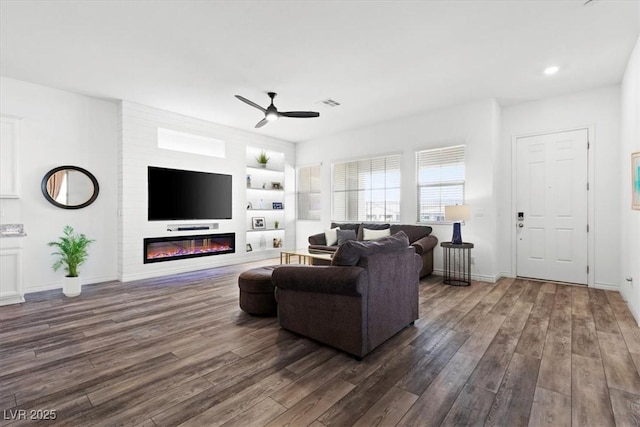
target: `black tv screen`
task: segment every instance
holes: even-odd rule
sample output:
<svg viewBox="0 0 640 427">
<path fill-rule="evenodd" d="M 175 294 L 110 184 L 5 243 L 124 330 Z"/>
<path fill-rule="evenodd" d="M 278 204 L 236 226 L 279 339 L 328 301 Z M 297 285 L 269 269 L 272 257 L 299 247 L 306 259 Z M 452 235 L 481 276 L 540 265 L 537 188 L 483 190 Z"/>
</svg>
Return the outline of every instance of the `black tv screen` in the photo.
<svg viewBox="0 0 640 427">
<path fill-rule="evenodd" d="M 148 166 L 148 221 L 167 220 L 181 220 L 232 219 L 232 177 L 229 175 L 155 167 Z"/>
</svg>

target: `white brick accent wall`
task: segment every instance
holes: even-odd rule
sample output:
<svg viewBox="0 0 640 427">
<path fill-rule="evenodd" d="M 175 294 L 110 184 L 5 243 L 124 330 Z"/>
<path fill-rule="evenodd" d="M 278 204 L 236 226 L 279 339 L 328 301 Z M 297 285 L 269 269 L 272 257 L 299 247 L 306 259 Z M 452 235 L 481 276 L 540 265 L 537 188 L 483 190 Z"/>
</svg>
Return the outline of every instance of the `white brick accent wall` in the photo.
<svg viewBox="0 0 640 427">
<path fill-rule="evenodd" d="M 120 107 L 120 144 L 118 152 L 118 279 L 124 281 L 197 270 L 249 261 L 266 255 L 245 252 L 246 226 L 246 146 L 260 147 L 285 153 L 285 189 L 290 189 L 286 197 L 285 205 L 287 209 L 285 224 L 289 249 L 295 246 L 294 172 L 295 144 L 197 119 L 129 102 L 123 101 Z M 147 221 L 147 166 L 153 166 L 227 174 L 233 176 L 233 208 L 231 220 L 176 221 Z M 236 232 L 236 253 L 150 264 L 143 264 L 143 238 L 148 237 L 158 237 L 176 235 L 201 234 L 203 231 L 183 232 L 168 232 L 166 226 L 177 224 L 219 223 L 218 233 Z M 157 131 L 158 127 L 219 139 L 226 142 L 226 159 L 159 149 L 157 145 Z"/>
</svg>

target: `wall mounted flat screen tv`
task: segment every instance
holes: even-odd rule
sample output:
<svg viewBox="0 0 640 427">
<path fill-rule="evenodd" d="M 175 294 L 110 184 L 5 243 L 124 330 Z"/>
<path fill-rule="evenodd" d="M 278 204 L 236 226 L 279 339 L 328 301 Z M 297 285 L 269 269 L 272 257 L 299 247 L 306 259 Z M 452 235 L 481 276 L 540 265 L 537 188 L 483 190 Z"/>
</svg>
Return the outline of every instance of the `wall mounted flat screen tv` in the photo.
<svg viewBox="0 0 640 427">
<path fill-rule="evenodd" d="M 149 166 L 148 171 L 148 221 L 172 220 L 232 219 L 232 175 L 172 169 Z"/>
</svg>

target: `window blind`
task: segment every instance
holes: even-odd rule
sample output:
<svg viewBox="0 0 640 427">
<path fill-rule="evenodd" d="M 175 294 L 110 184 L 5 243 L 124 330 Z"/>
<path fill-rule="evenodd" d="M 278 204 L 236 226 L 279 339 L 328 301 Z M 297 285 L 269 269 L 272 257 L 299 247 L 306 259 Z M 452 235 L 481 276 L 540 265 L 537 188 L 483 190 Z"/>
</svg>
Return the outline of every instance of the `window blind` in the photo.
<svg viewBox="0 0 640 427">
<path fill-rule="evenodd" d="M 459 204 L 464 204 L 465 182 L 465 145 L 420 151 L 416 153 L 417 163 L 417 172 L 418 222 L 445 222 L 444 206 Z"/>
<path fill-rule="evenodd" d="M 400 155 L 392 155 L 348 162 L 336 163 L 332 164 L 332 221 L 400 222 Z"/>
<path fill-rule="evenodd" d="M 298 170 L 298 177 L 297 181 L 298 185 L 297 194 L 297 217 L 301 220 L 320 220 L 321 186 L 320 182 L 321 178 L 321 165 L 312 165 L 314 166 L 300 167 Z"/>
</svg>

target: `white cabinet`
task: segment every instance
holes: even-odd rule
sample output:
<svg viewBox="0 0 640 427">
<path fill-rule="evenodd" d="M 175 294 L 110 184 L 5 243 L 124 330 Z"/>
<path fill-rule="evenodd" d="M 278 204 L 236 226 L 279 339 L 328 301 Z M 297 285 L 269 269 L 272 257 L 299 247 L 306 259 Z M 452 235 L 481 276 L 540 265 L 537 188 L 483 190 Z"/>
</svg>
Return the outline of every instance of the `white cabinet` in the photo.
<svg viewBox="0 0 640 427">
<path fill-rule="evenodd" d="M 24 302 L 22 272 L 22 258 L 21 237 L 0 237 L 0 306 Z"/>
<path fill-rule="evenodd" d="M 283 247 L 285 238 L 285 227 L 284 180 L 285 176 L 284 169 L 284 163 L 285 157 L 284 153 L 261 149 L 253 147 L 247 147 L 246 179 L 247 191 L 247 203 L 246 234 L 247 252 L 252 251 L 278 250 Z M 269 159 L 269 161 L 264 168 L 255 160 L 263 150 Z"/>
<path fill-rule="evenodd" d="M 19 128 L 20 118 L 2 115 L 0 118 L 0 198 L 19 198 L 18 149 Z"/>
</svg>

